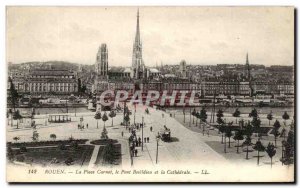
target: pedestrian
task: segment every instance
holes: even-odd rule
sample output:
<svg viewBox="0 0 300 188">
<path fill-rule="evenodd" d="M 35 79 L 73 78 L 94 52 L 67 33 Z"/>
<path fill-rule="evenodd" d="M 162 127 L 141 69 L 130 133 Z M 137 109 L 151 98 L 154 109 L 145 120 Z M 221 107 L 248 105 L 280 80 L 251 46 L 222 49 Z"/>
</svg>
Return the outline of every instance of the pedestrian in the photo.
<svg viewBox="0 0 300 188">
<path fill-rule="evenodd" d="M 147 137 L 147 143 L 149 143 L 149 137 Z"/>
<path fill-rule="evenodd" d="M 123 138 L 124 135 L 124 132 L 122 130 L 121 134 Z"/>
<path fill-rule="evenodd" d="M 136 145 L 138 148 L 139 144 L 138 140 L 136 140 L 136 141 Z"/>
<path fill-rule="evenodd" d="M 151 125 L 150 130 L 152 133 L 153 128 Z"/>
<path fill-rule="evenodd" d="M 88 124 L 86 124 L 86 128 L 88 129 Z"/>
<path fill-rule="evenodd" d="M 140 137 L 138 138 L 139 146 L 141 145 L 141 138 Z"/>
<path fill-rule="evenodd" d="M 146 143 L 146 139 L 147 140 L 145 136 L 144 141 L 144 143 Z"/>
<path fill-rule="evenodd" d="M 135 151 L 135 157 L 137 157 L 138 150 L 136 148 Z"/>
</svg>

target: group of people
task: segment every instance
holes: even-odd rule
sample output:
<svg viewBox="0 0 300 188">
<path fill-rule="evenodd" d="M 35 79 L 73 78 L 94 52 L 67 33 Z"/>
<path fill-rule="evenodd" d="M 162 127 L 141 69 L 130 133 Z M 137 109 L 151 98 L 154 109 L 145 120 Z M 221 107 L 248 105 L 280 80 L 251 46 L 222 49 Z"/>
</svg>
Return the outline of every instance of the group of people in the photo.
<svg viewBox="0 0 300 188">
<path fill-rule="evenodd" d="M 142 128 L 143 124 L 141 123 L 137 123 L 129 127 L 129 131 L 131 134 L 129 138 L 130 149 L 132 156 L 134 156 L 136 157 L 138 153 L 138 151 L 136 147 L 141 147 L 143 143 L 149 143 L 150 139 L 149 137 L 144 137 L 144 142 L 141 137 L 136 135 L 136 131 Z M 123 138 L 124 135 L 124 132 L 122 130 L 121 134 Z M 151 133 L 153 129 L 151 125 L 150 129 Z"/>
<path fill-rule="evenodd" d="M 81 130 L 85 128 L 84 124 L 80 125 L 79 123 L 78 125 L 78 129 L 82 129 Z M 88 129 L 88 124 L 86 124 L 86 129 Z"/>
</svg>

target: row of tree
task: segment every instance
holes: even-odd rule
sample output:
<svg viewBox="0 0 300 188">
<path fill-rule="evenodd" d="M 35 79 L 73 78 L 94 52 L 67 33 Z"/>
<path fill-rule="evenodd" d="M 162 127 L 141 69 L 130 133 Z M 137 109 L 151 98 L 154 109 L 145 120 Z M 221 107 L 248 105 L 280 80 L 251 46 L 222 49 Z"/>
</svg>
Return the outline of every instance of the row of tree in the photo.
<svg viewBox="0 0 300 188">
<path fill-rule="evenodd" d="M 116 115 L 115 111 L 113 110 L 111 110 L 109 114 L 107 117 L 107 115 L 105 111 L 103 115 L 102 116 L 100 111 L 97 111 L 94 117 L 97 121 L 97 130 L 98 128 L 98 120 L 102 119 L 102 120 L 104 123 L 104 128 L 105 126 L 105 122 L 108 120 L 108 116 L 110 117 L 111 119 L 112 117 L 112 127 L 113 125 L 113 119 Z"/>
<path fill-rule="evenodd" d="M 261 128 L 261 121 L 258 114 L 257 110 L 255 108 L 248 114 L 253 120 L 246 122 L 246 126 L 242 120 L 242 126 L 238 127 L 234 127 L 232 122 L 226 123 L 223 119 L 224 115 L 222 110 L 220 108 L 215 116 L 217 116 L 218 130 L 222 136 L 221 143 L 224 144 L 224 152 L 227 153 L 227 147 L 226 138 L 228 138 L 228 148 L 232 147 L 231 146 L 231 136 L 237 143 L 236 148 L 237 148 L 236 152 L 239 153 L 239 147 L 247 147 L 242 151 L 246 152 L 246 159 L 249 160 L 249 152 L 253 152 L 252 148 L 257 151 L 257 162 L 259 165 L 259 159 L 262 157 L 259 152 L 266 152 L 271 159 L 271 166 L 272 164 L 272 159 L 276 152 L 277 144 L 277 140 L 280 135 L 283 137 L 282 146 L 282 155 L 281 160 L 283 164 L 289 164 L 293 163 L 294 150 L 293 137 L 293 126 L 291 126 L 291 130 L 289 131 L 287 140 L 285 137 L 287 130 L 283 127 L 281 131 L 280 130 L 281 126 L 278 120 L 275 121 L 271 132 L 274 136 L 274 144 L 270 142 L 266 148 L 260 140 L 262 135 Z M 204 107 L 198 112 L 194 109 L 192 113 L 193 117 L 193 125 L 194 123 L 194 117 L 196 117 L 196 127 L 198 119 L 202 122 L 203 134 L 204 134 L 205 127 L 207 116 L 205 108 Z M 258 139 L 255 143 L 252 143 L 252 137 L 253 133 L 257 133 Z M 240 118 L 240 112 L 237 108 L 233 114 L 233 117 Z M 286 111 L 282 117 L 285 121 L 290 118 Z M 272 112 L 267 117 L 270 122 L 273 119 Z M 241 145 L 239 142 L 243 141 Z"/>
</svg>

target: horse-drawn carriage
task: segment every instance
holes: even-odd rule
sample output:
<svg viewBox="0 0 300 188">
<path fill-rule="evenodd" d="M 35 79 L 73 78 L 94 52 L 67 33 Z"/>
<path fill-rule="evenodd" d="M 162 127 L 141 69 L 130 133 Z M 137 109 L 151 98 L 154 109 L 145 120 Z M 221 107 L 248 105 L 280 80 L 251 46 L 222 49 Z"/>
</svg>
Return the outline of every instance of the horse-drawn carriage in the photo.
<svg viewBox="0 0 300 188">
<path fill-rule="evenodd" d="M 161 137 L 162 140 L 166 142 L 172 141 L 171 140 L 171 130 L 164 125 L 164 129 L 161 129 L 159 133 Z"/>
</svg>

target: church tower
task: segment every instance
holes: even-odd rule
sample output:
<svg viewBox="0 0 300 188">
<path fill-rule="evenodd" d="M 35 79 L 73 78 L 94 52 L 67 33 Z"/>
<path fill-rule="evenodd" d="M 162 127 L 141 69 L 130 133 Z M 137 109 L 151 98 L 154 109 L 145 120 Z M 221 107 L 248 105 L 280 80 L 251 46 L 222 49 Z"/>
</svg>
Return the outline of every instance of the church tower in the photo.
<svg viewBox="0 0 300 188">
<path fill-rule="evenodd" d="M 108 73 L 108 51 L 107 46 L 104 42 L 99 48 L 96 59 L 96 70 L 97 76 L 102 78 L 106 78 Z"/>
<path fill-rule="evenodd" d="M 247 52 L 246 59 L 246 72 L 247 72 L 246 74 L 247 80 L 249 83 L 250 92 L 250 96 L 253 96 L 254 92 L 253 91 L 252 83 L 251 70 L 249 60 L 248 54 Z"/>
<path fill-rule="evenodd" d="M 137 16 L 137 20 L 136 31 L 135 40 L 133 46 L 132 66 L 133 74 L 133 78 L 136 79 L 140 79 L 144 78 L 145 74 L 144 75 L 145 70 L 144 61 L 143 63 L 142 54 L 142 43 L 140 37 L 139 17 L 139 11 L 138 9 Z"/>
<path fill-rule="evenodd" d="M 247 80 L 250 81 L 251 79 L 251 74 L 250 70 L 251 72 L 249 61 L 248 54 L 247 52 L 246 59 L 246 67 L 247 75 L 246 73 L 247 77 Z"/>
</svg>

